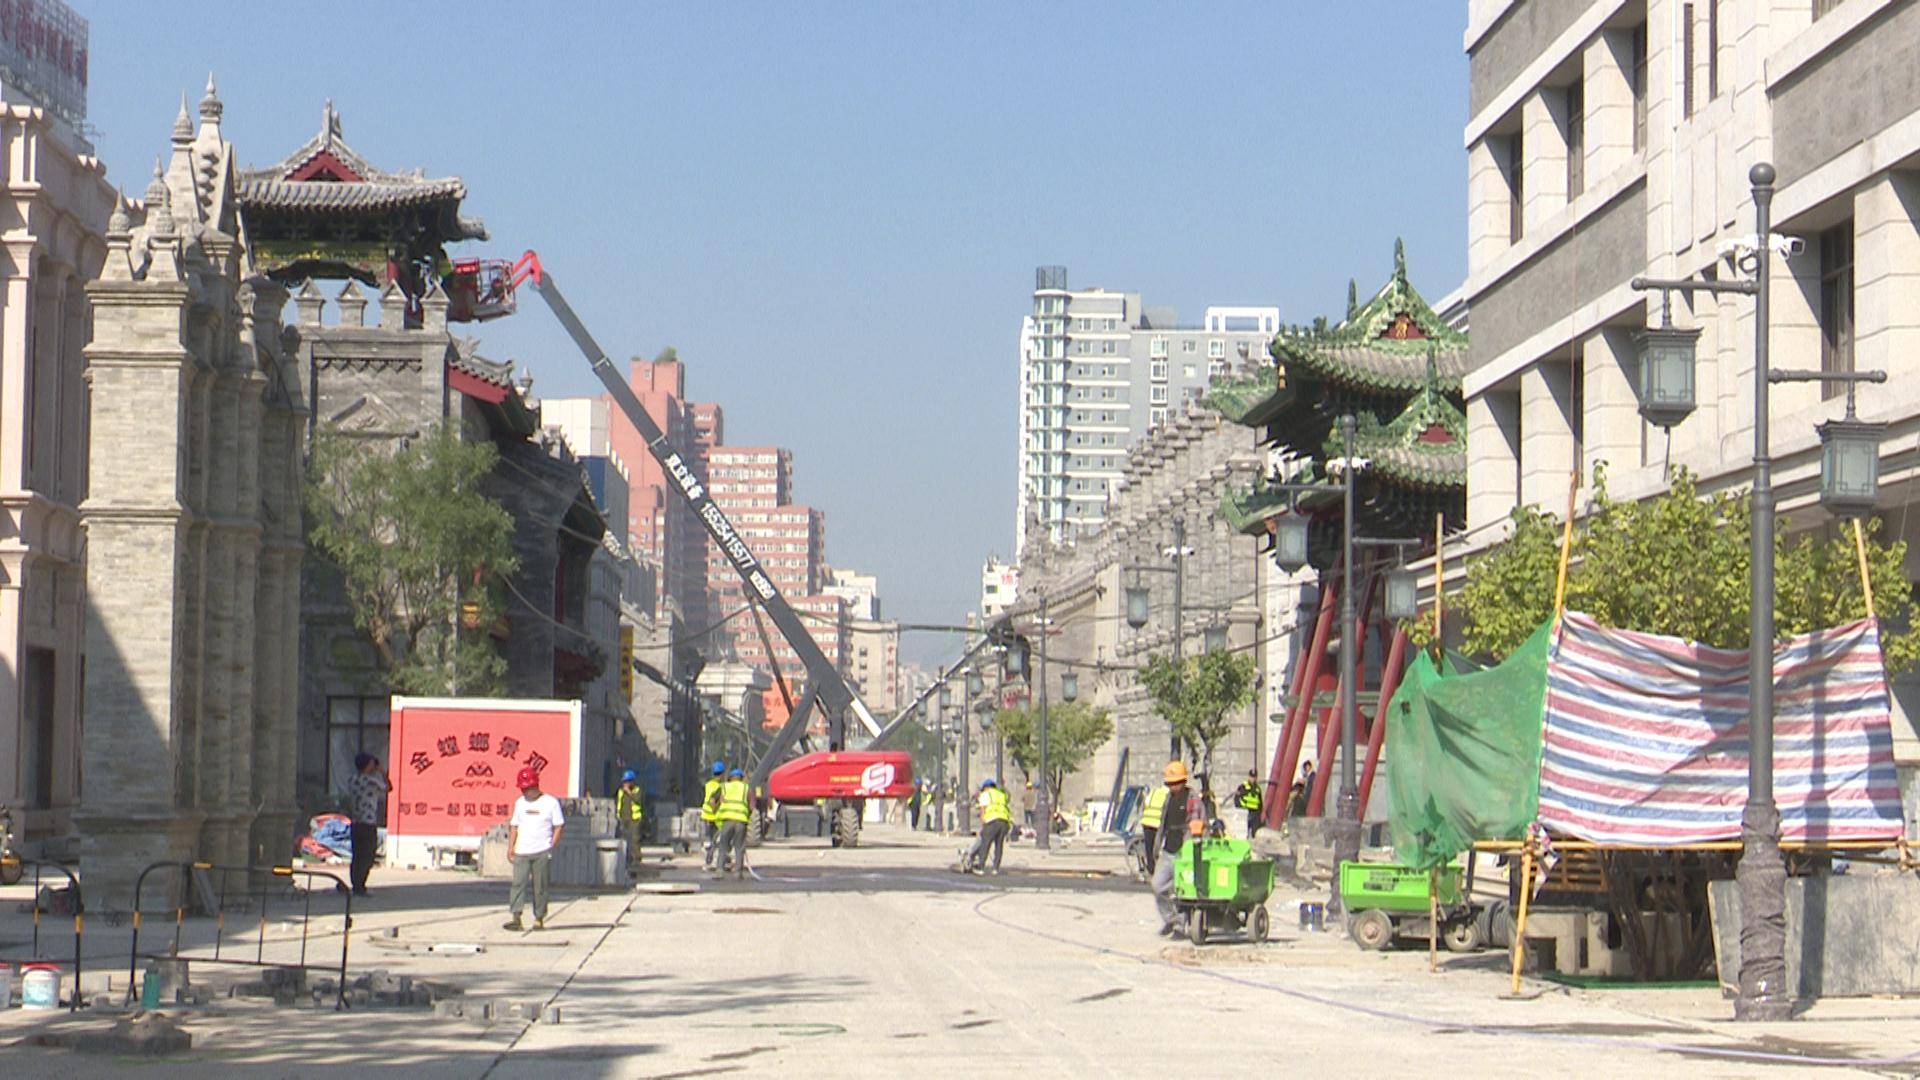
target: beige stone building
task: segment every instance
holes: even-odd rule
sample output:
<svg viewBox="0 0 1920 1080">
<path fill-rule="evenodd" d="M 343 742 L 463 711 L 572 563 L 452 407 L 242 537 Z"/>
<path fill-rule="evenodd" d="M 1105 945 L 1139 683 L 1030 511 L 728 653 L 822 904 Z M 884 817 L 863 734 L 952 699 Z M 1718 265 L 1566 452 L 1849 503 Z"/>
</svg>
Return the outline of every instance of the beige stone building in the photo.
<svg viewBox="0 0 1920 1080">
<path fill-rule="evenodd" d="M 1667 465 L 1689 469 L 1711 490 L 1746 484 L 1752 456 L 1754 303 L 1744 295 L 1674 297 L 1673 322 L 1700 329 L 1695 412 L 1667 434 L 1637 414 L 1635 331 L 1659 323 L 1659 298 L 1632 290 L 1630 278 L 1740 275 L 1728 255 L 1752 248 L 1755 217 L 1748 170 L 1762 160 L 1777 167 L 1772 264 L 1771 366 L 1809 371 L 1887 370 L 1892 381 L 1861 396 L 1860 415 L 1889 425 L 1882 447 L 1881 522 L 1911 543 L 1920 537 L 1920 515 L 1911 514 L 1920 430 L 1920 1 L 1908 0 L 1471 0 L 1465 42 L 1469 60 L 1469 277 L 1461 293 L 1472 309 L 1472 360 L 1465 384 L 1469 425 L 1469 551 L 1496 541 L 1515 502 L 1560 510 L 1576 464 L 1587 482 L 1602 461 L 1612 493 L 1632 497 L 1661 490 Z M 1787 529 L 1831 528 L 1816 502 L 1819 423 L 1843 413 L 1841 388 L 1804 383 L 1775 385 L 1770 406 L 1774 480 Z M 1895 683 L 1899 757 L 1920 762 L 1911 728 L 1920 683 L 1909 677 Z"/>
<path fill-rule="evenodd" d="M 81 515 L 87 546 L 84 780 L 76 823 L 90 908 L 125 907 L 136 872 L 153 861 L 194 858 L 228 864 L 277 862 L 293 836 L 299 593 L 303 540 L 300 494 L 304 388 L 281 341 L 285 289 L 254 273 L 239 211 L 233 146 L 221 135 L 222 107 L 210 83 L 195 126 L 184 105 L 172 131 L 171 148 L 140 201 L 112 211 L 100 277 L 85 289 L 92 308 L 92 336 L 85 349 L 91 406 L 89 478 Z"/>
<path fill-rule="evenodd" d="M 98 274 L 106 253 L 103 235 L 115 196 L 90 145 L 59 116 L 9 95 L 0 108 L 0 140 L 8 182 L 5 260 L 0 266 L 0 468 L 0 696 L 0 804 L 16 808 L 16 827 L 36 850 L 47 842 L 64 852 L 81 791 L 80 702 L 85 611 L 84 540 L 79 509 L 88 492 L 88 415 L 86 378 L 87 282 Z"/>
</svg>

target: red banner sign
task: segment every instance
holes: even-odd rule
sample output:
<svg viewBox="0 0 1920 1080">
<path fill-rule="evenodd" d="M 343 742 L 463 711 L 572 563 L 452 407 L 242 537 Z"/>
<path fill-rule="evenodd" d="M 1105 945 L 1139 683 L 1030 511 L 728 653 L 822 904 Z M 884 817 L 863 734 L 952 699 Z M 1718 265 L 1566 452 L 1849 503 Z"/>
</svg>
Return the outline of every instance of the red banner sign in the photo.
<svg viewBox="0 0 1920 1080">
<path fill-rule="evenodd" d="M 541 773 L 541 791 L 565 799 L 579 796 L 580 710 L 579 702 L 479 699 L 428 699 L 392 698 L 392 760 L 388 769 L 393 786 L 388 809 L 388 833 L 405 837 L 478 837 L 507 818 L 519 793 L 514 781 L 521 768 L 532 767 Z"/>
</svg>

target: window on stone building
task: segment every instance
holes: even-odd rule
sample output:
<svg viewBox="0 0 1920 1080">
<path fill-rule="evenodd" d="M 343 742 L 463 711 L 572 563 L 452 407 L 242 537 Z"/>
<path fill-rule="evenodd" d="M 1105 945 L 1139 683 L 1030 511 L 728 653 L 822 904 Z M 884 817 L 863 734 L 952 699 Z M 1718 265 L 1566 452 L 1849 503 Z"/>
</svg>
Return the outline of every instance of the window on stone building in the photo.
<svg viewBox="0 0 1920 1080">
<path fill-rule="evenodd" d="M 1681 59 L 1682 75 L 1681 100 L 1683 117 L 1692 117 L 1694 109 L 1696 54 L 1696 6 L 1692 3 L 1683 3 L 1681 7 Z"/>
<path fill-rule="evenodd" d="M 1708 0 L 1706 19 L 1707 57 L 1707 97 L 1710 101 L 1718 98 L 1720 89 L 1719 69 L 1720 51 L 1719 0 Z"/>
<path fill-rule="evenodd" d="M 1575 81 L 1566 90 L 1567 187 L 1569 202 L 1578 197 L 1584 190 L 1584 86 L 1582 81 Z"/>
<path fill-rule="evenodd" d="M 1196 352 L 1196 342 L 1190 339 L 1182 342 L 1182 352 L 1190 354 Z"/>
<path fill-rule="evenodd" d="M 389 770 L 393 764 L 389 761 L 389 700 L 385 697 L 341 697 L 328 697 L 328 742 L 326 790 L 337 795 L 344 793 L 347 782 L 354 774 L 353 762 L 356 755 L 363 752 L 376 755 Z"/>
<path fill-rule="evenodd" d="M 1506 138 L 1508 153 L 1506 173 L 1509 193 L 1509 233 L 1511 242 L 1518 243 L 1524 238 L 1524 176 L 1523 137 L 1518 131 Z"/>
<path fill-rule="evenodd" d="M 1820 316 L 1822 349 L 1821 354 L 1821 371 L 1832 373 L 1854 371 L 1855 306 L 1853 221 L 1848 220 L 1821 234 L 1819 242 L 1821 266 Z M 1831 399 L 1845 393 L 1845 384 L 1822 383 L 1822 399 Z"/>
<path fill-rule="evenodd" d="M 1632 42 L 1633 144 L 1634 151 L 1644 150 L 1646 146 L 1647 132 L 1648 51 L 1647 24 L 1643 21 L 1634 28 Z"/>
<path fill-rule="evenodd" d="M 56 659 L 51 649 L 28 647 L 26 651 L 23 674 L 20 761 L 23 804 L 29 809 L 46 809 L 52 807 L 56 717 L 54 702 Z"/>
</svg>

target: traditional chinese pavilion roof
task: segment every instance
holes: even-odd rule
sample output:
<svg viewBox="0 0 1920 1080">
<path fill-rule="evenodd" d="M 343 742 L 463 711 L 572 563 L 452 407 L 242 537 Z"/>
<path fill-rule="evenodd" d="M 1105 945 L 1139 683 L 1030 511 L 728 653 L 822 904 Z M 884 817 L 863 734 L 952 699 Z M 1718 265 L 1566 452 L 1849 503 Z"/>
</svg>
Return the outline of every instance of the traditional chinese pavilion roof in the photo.
<svg viewBox="0 0 1920 1080">
<path fill-rule="evenodd" d="M 1431 535 L 1434 513 L 1441 513 L 1457 528 L 1464 516 L 1466 462 L 1462 383 L 1467 367 L 1467 335 L 1442 320 L 1409 282 L 1403 245 L 1396 243 L 1393 274 L 1364 305 L 1350 292 L 1346 318 L 1336 325 L 1282 331 L 1270 346 L 1274 366 L 1215 386 L 1206 403 L 1235 422 L 1265 429 L 1268 443 L 1311 462 L 1311 471 L 1325 476 L 1327 463 L 1344 456 L 1337 419 L 1350 411 L 1356 418 L 1355 455 L 1365 461 L 1355 488 L 1362 530 L 1377 535 Z M 1242 532 L 1264 532 L 1269 519 L 1287 510 L 1289 500 L 1258 485 L 1223 502 L 1221 516 Z M 1302 511 L 1324 510 L 1325 496 L 1300 499 Z"/>
<path fill-rule="evenodd" d="M 411 297 L 420 295 L 433 275 L 425 269 L 445 258 L 444 244 L 489 236 L 482 221 L 459 213 L 467 189 L 458 177 L 426 177 L 422 171 L 394 172 L 376 167 L 344 141 L 339 113 L 327 102 L 319 132 L 285 158 L 265 168 L 240 170 L 238 200 L 246 215 L 257 261 L 272 276 L 287 281 L 315 277 L 356 279 L 373 286 L 398 278 Z"/>
</svg>

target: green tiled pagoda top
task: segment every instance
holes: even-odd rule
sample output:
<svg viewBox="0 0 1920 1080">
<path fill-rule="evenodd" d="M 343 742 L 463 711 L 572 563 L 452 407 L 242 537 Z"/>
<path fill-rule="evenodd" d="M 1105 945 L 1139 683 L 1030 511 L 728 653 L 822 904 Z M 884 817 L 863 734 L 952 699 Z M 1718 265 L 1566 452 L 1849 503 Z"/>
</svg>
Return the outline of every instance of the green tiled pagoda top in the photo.
<svg viewBox="0 0 1920 1080">
<path fill-rule="evenodd" d="M 1357 455 L 1368 460 L 1370 469 L 1382 476 L 1409 485 L 1436 487 L 1464 486 L 1467 472 L 1465 415 L 1446 397 L 1436 358 L 1428 360 L 1423 384 L 1399 415 L 1382 425 L 1372 413 L 1357 414 L 1355 445 Z M 1330 437 L 1321 450 L 1330 459 L 1342 453 L 1338 434 Z"/>
<path fill-rule="evenodd" d="M 1387 283 L 1366 303 L 1350 309 L 1346 319 L 1329 330 L 1279 334 L 1270 348 L 1282 365 L 1298 365 L 1314 376 L 1362 389 L 1403 393 L 1422 389 L 1430 378 L 1427 361 L 1431 355 L 1441 390 L 1458 395 L 1467 369 L 1467 335 L 1449 326 L 1437 315 L 1408 280 L 1403 244 L 1396 240 L 1394 272 Z"/>
</svg>

